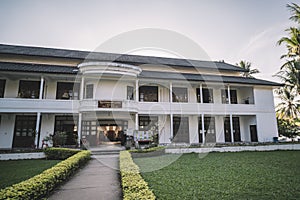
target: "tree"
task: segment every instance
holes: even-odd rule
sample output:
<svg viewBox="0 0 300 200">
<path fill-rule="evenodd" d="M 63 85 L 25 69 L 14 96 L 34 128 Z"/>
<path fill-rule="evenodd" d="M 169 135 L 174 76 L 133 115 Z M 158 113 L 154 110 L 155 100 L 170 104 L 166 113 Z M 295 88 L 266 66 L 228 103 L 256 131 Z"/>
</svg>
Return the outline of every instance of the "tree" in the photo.
<svg viewBox="0 0 300 200">
<path fill-rule="evenodd" d="M 246 61 L 240 61 L 240 63 L 235 64 L 237 65 L 243 69 L 247 70 L 245 71 L 247 72 L 242 72 L 242 76 L 247 77 L 254 77 L 251 75 L 255 74 L 260 73 L 258 69 L 251 69 L 251 63 Z"/>
<path fill-rule="evenodd" d="M 289 9 L 291 13 L 291 17 L 289 19 L 296 22 L 296 23 L 300 24 L 300 6 L 294 3 L 290 4 L 292 5 L 288 4 L 287 3 L 287 8 Z"/>
<path fill-rule="evenodd" d="M 279 77 L 284 83 L 285 85 L 290 87 L 295 88 L 299 95 L 300 91 L 300 70 L 298 69 L 297 68 L 295 60 L 291 60 L 293 61 L 288 61 L 282 66 L 280 70 L 275 76 Z"/>
<path fill-rule="evenodd" d="M 296 131 L 294 130 L 299 130 L 299 126 L 295 123 L 299 121 L 300 113 L 300 98 L 299 96 L 300 92 L 299 88 L 300 88 L 300 50 L 300 29 L 295 27 L 291 27 L 285 31 L 289 32 L 288 33 L 288 37 L 282 37 L 277 43 L 278 45 L 285 44 L 287 48 L 287 53 L 281 56 L 281 58 L 287 58 L 286 63 L 281 67 L 279 72 L 275 75 L 282 80 L 284 84 L 281 88 L 276 91 L 282 101 L 276 106 L 276 115 L 279 121 L 278 125 L 280 130 L 287 135 L 292 134 Z M 297 4 L 293 3 L 286 6 L 291 11 L 291 15 L 290 20 L 297 22 L 300 26 L 300 8 Z"/>
<path fill-rule="evenodd" d="M 286 57 L 290 58 L 294 58 L 297 60 L 299 59 L 300 53 L 300 33 L 299 29 L 298 29 L 294 27 L 290 27 L 290 28 L 286 30 L 288 32 L 289 36 L 290 37 L 282 37 L 277 43 L 278 45 L 282 45 L 280 44 L 285 43 L 288 50 L 287 54 L 282 55 L 281 58 L 285 58 Z"/>
<path fill-rule="evenodd" d="M 296 98 L 297 93 L 296 92 L 294 88 L 289 86 L 286 86 L 281 88 L 276 92 L 278 93 L 281 100 L 281 101 L 276 107 L 276 115 L 278 119 L 281 119 L 286 120 L 291 123 L 299 119 L 300 113 L 299 109 L 300 107 L 300 100 Z"/>
</svg>

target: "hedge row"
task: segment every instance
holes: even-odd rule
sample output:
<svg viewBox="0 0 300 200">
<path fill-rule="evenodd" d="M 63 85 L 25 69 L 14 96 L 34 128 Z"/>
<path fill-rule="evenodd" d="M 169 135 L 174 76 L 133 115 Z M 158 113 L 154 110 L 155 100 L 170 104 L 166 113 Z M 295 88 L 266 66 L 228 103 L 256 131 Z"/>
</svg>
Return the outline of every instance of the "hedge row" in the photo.
<svg viewBox="0 0 300 200">
<path fill-rule="evenodd" d="M 81 151 L 79 150 L 74 149 L 60 148 L 48 148 L 44 149 L 44 151 L 45 154 L 47 159 L 52 160 L 64 160 L 70 157 L 79 152 Z"/>
<path fill-rule="evenodd" d="M 40 199 L 45 196 L 57 186 L 69 177 L 76 170 L 90 159 L 90 151 L 81 151 L 76 154 L 63 161 L 39 174 L 29 179 L 5 188 L 0 191 L 0 199 L 21 199 L 25 200 Z"/>
<path fill-rule="evenodd" d="M 149 188 L 148 185 L 141 176 L 139 171 L 139 167 L 134 163 L 130 154 L 128 151 L 121 151 L 120 154 L 120 170 L 122 182 L 123 195 L 123 199 L 126 200 L 133 200 L 131 199 L 140 200 L 152 200 L 156 199 L 155 195 L 153 193 Z"/>
<path fill-rule="evenodd" d="M 134 153 L 147 153 L 156 151 L 165 149 L 167 147 L 163 146 L 159 146 L 155 147 L 147 148 L 143 149 L 139 149 L 129 150 L 129 152 Z"/>
</svg>

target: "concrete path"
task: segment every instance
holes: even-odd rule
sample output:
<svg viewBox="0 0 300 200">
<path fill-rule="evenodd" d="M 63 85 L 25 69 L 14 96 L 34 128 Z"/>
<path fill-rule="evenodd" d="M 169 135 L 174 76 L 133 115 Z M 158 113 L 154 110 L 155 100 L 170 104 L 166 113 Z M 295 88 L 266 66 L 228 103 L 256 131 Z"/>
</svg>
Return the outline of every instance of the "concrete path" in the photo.
<svg viewBox="0 0 300 200">
<path fill-rule="evenodd" d="M 119 155 L 93 155 L 92 158 L 86 166 L 78 172 L 68 181 L 54 192 L 48 199 L 51 200 L 95 200 L 93 199 L 102 200 L 117 200 L 122 199 L 122 194 L 120 181 L 119 176 Z"/>
</svg>

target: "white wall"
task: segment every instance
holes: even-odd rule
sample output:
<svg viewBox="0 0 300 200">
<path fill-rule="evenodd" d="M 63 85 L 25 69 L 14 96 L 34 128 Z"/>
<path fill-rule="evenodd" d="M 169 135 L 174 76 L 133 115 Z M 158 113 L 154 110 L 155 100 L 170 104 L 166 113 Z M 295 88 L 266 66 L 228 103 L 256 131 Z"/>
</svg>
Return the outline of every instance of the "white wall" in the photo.
<svg viewBox="0 0 300 200">
<path fill-rule="evenodd" d="M 216 136 L 216 142 L 219 143 L 223 143 L 225 142 L 224 131 L 224 116 L 218 116 L 220 115 L 216 116 L 215 115 L 215 120 Z"/>
<path fill-rule="evenodd" d="M 4 98 L 16 98 L 18 95 L 19 84 L 19 80 L 16 80 L 6 79 L 5 90 Z"/>
<path fill-rule="evenodd" d="M 49 136 L 49 135 L 54 133 L 55 117 L 55 115 L 53 114 L 42 114 L 42 119 L 41 123 L 40 134 L 39 147 L 42 147 L 42 141 L 44 137 Z"/>
<path fill-rule="evenodd" d="M 247 142 L 251 142 L 250 131 L 250 125 L 256 125 L 256 117 L 254 116 L 239 116 L 240 120 L 240 127 L 241 137 L 241 141 Z"/>
<path fill-rule="evenodd" d="M 221 98 L 221 89 L 217 87 L 212 87 L 213 91 L 213 94 L 214 104 L 221 104 L 222 103 Z"/>
<path fill-rule="evenodd" d="M 273 95 L 273 91 L 272 88 L 260 87 L 255 87 L 253 93 L 254 91 L 254 98 L 255 104 L 259 110 L 264 111 L 275 112 L 274 99 Z"/>
<path fill-rule="evenodd" d="M 13 114 L 1 114 L 0 134 L 0 149 L 3 148 L 12 148 L 13 137 L 15 120 L 15 115 Z"/>
<path fill-rule="evenodd" d="M 95 99 L 104 100 L 122 100 L 127 99 L 126 97 L 127 89 L 127 85 L 133 85 L 125 82 L 122 82 L 106 80 L 99 80 L 99 82 L 98 82 L 94 85 Z"/>
<path fill-rule="evenodd" d="M 198 128 L 198 116 L 192 115 L 194 116 L 189 116 L 189 143 L 192 144 L 199 143 Z"/>
<path fill-rule="evenodd" d="M 45 88 L 44 86 L 45 90 L 44 88 L 45 92 L 45 98 L 48 99 L 56 99 L 56 93 L 57 85 L 57 81 L 54 81 L 48 80 L 46 78 L 45 83 Z"/>
<path fill-rule="evenodd" d="M 170 139 L 171 135 L 170 130 L 170 117 L 169 115 L 165 116 L 160 115 L 159 118 L 159 143 L 161 144 L 165 144 L 170 143 Z"/>
<path fill-rule="evenodd" d="M 258 141 L 261 142 L 269 142 L 273 141 L 273 137 L 278 137 L 277 121 L 276 118 L 275 113 L 258 113 L 257 116 L 257 123 Z"/>
</svg>

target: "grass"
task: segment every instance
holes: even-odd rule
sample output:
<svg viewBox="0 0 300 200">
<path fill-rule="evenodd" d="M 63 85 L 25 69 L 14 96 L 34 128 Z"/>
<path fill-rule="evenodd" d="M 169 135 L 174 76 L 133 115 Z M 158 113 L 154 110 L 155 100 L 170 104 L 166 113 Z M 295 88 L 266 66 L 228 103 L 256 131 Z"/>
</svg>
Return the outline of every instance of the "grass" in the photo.
<svg viewBox="0 0 300 200">
<path fill-rule="evenodd" d="M 276 151 L 272 152 L 249 152 L 227 153 L 210 153 L 206 156 L 200 157 L 206 154 L 186 154 L 176 159 L 175 155 L 166 155 L 155 157 L 134 158 L 134 162 L 141 168 L 142 176 L 149 185 L 158 199 L 240 199 L 296 199 L 300 197 L 300 151 Z M 170 164 L 160 170 L 150 171 L 151 168 L 157 168 L 158 164 L 168 159 Z"/>
<path fill-rule="evenodd" d="M 32 177 L 53 166 L 59 162 L 61 161 L 57 160 L 10 160 L 8 161 L 0 161 L 0 189 L 22 181 Z"/>
</svg>

